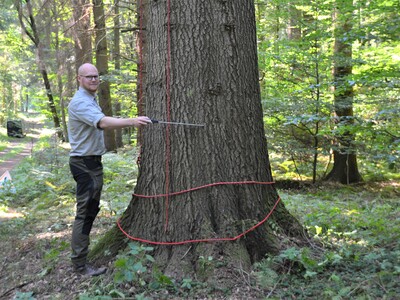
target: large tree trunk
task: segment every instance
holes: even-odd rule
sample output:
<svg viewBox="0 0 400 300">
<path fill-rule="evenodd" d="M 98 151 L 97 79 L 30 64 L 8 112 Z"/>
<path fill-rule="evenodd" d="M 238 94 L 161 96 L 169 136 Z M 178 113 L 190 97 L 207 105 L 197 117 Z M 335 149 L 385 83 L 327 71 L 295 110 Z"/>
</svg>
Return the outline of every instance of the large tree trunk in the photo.
<svg viewBox="0 0 400 300">
<path fill-rule="evenodd" d="M 99 98 L 99 103 L 105 115 L 109 116 L 113 116 L 112 110 L 110 90 L 110 83 L 107 77 L 108 73 L 108 51 L 105 18 L 103 0 L 93 0 L 93 11 L 95 27 L 95 42 L 96 62 L 96 66 L 101 77 L 103 76 L 98 89 L 97 94 Z M 106 147 L 108 151 L 112 151 L 116 150 L 115 132 L 114 129 L 106 129 L 104 132 L 104 138 Z"/>
<path fill-rule="evenodd" d="M 254 2 L 249 0 L 233 1 L 213 1 L 182 0 L 171 2 L 171 69 L 168 75 L 168 22 L 165 17 L 168 13 L 165 1 L 151 2 L 152 10 L 148 10 L 146 32 L 146 88 L 146 114 L 157 119 L 206 124 L 204 127 L 148 125 L 143 132 L 142 161 L 135 194 L 150 195 L 176 192 L 213 183 L 250 181 L 267 182 L 272 181 L 265 136 L 258 78 L 257 51 L 255 27 Z M 282 235 L 302 238 L 303 229 L 296 219 L 289 214 L 281 201 L 268 221 L 236 241 L 229 241 L 209 243 L 185 243 L 189 240 L 205 240 L 215 238 L 231 238 L 239 235 L 264 219 L 278 201 L 278 193 L 273 184 L 237 184 L 211 186 L 182 194 L 147 199 L 140 196 L 134 196 L 120 223 L 121 227 L 133 237 L 159 242 L 182 242 L 182 245 L 166 246 L 156 246 L 154 255 L 159 263 L 163 261 L 166 274 L 179 278 L 197 272 L 199 256 L 225 259 L 228 267 L 239 264 L 245 268 L 264 257 L 268 253 L 275 253 L 280 250 Z M 170 104 L 168 93 L 168 79 L 170 75 Z"/>
<path fill-rule="evenodd" d="M 354 136 L 348 129 L 342 130 L 347 126 L 352 126 L 354 122 L 353 113 L 353 88 L 348 79 L 352 74 L 352 40 L 348 38 L 351 34 L 352 26 L 352 17 L 353 9 L 352 0 L 338 0 L 335 15 L 336 26 L 335 31 L 334 58 L 334 68 L 333 72 L 335 93 L 334 92 L 335 118 L 338 134 L 334 142 L 333 149 L 334 164 L 332 170 L 324 179 L 339 182 L 345 184 L 360 182 L 362 179 L 358 170 L 354 140 Z"/>
</svg>

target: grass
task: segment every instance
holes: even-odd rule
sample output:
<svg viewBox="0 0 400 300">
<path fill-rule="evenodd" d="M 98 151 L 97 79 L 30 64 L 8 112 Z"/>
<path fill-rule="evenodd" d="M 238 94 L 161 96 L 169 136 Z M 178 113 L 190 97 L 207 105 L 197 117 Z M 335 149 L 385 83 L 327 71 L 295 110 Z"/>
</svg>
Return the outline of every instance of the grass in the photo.
<svg viewBox="0 0 400 300">
<path fill-rule="evenodd" d="M 1 156 L 0 161 L 0 163 L 5 163 L 3 162 L 11 160 L 14 157 L 21 153 L 25 148 L 25 146 L 28 141 L 24 141 L 24 143 L 22 144 L 20 144 L 16 147 L 14 147 L 9 151 L 5 154 Z"/>
<path fill-rule="evenodd" d="M 8 141 L 9 139 L 7 135 L 7 129 L 2 127 L 0 127 L 0 151 L 1 151 L 5 150 L 8 146 L 9 142 Z"/>
<path fill-rule="evenodd" d="M 269 266 L 298 263 L 303 271 L 294 274 L 287 269 L 280 276 L 275 295 L 282 299 L 291 295 L 301 298 L 316 297 L 320 292 L 323 298 L 346 299 L 395 299 L 400 293 L 399 277 L 400 273 L 400 249 L 398 243 L 400 232 L 400 210 L 398 201 L 399 189 L 399 182 L 367 183 L 349 187 L 330 185 L 310 189 L 305 192 L 281 192 L 281 196 L 289 210 L 299 218 L 309 231 L 324 247 L 320 255 L 313 256 L 320 251 L 313 249 L 299 249 L 293 254 L 283 253 L 269 261 Z"/>
<path fill-rule="evenodd" d="M 284 250 L 275 257 L 267 257 L 255 265 L 251 273 L 244 273 L 248 290 L 262 294 L 265 299 L 396 299 L 400 294 L 400 249 L 398 243 L 400 232 L 399 179 L 377 182 L 371 181 L 356 185 L 346 186 L 331 184 L 315 185 L 302 190 L 279 190 L 280 195 L 289 211 L 301 221 L 315 240 L 309 247 L 295 247 Z M 52 277 L 53 268 L 62 261 L 68 261 L 68 239 L 60 235 L 71 226 L 74 215 L 74 183 L 68 168 L 68 151 L 51 142 L 51 135 L 39 142 L 32 158 L 26 160 L 12 172 L 16 193 L 2 194 L 0 200 L 3 209 L 14 209 L 23 214 L 23 218 L 16 218 L 0 224 L 0 232 L 5 242 L 14 240 L 33 253 L 37 252 L 45 268 L 39 276 L 38 284 L 19 290 L 19 297 L 32 297 L 45 289 L 57 299 L 69 299 L 65 294 L 57 294 L 57 279 Z M 76 283 L 75 296 L 81 299 L 106 299 L 128 297 L 134 289 L 135 299 L 150 299 L 155 287 L 171 297 L 195 298 L 197 294 L 204 295 L 204 291 L 214 291 L 219 288 L 192 278 L 185 278 L 180 284 L 152 269 L 133 283 L 121 282 L 121 278 L 134 278 L 131 268 L 142 267 L 142 260 L 151 261 L 151 257 L 147 255 L 137 246 L 131 245 L 131 251 L 142 255 L 131 257 L 129 253 L 121 254 L 113 274 L 107 277 Z M 137 174 L 135 161 L 136 149 L 127 148 L 117 154 L 108 154 L 104 157 L 105 173 L 105 184 L 99 221 L 100 233 L 110 228 L 129 203 Z M 29 242 L 39 235 L 51 234 L 49 241 L 41 240 L 29 248 Z M 47 282 L 47 287 L 38 286 L 41 280 Z M 207 264 L 214 264 L 213 258 L 207 258 Z M 25 274 L 27 280 L 32 280 L 29 274 Z M 124 265 L 125 260 L 132 262 Z M 226 292 L 228 300 L 230 291 Z"/>
<path fill-rule="evenodd" d="M 35 124 L 39 122 L 44 122 L 43 117 L 36 114 L 30 114 L 26 113 L 24 114 L 20 113 L 16 118 L 22 120 L 24 125 L 23 132 L 28 135 L 23 138 L 8 137 L 7 132 L 7 127 L 0 127 L 0 151 L 8 151 L 0 157 L 0 163 L 3 163 L 12 159 L 23 151 L 27 145 L 32 143 L 32 139 L 36 136 L 37 133 L 35 129 Z M 12 141 L 17 141 L 16 145 L 10 145 Z"/>
</svg>

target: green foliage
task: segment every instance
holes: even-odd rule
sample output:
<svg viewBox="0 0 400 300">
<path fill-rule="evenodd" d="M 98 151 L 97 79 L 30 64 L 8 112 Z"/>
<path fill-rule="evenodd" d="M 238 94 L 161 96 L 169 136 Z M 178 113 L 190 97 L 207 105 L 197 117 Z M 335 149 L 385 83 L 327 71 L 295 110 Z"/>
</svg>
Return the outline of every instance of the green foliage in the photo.
<svg viewBox="0 0 400 300">
<path fill-rule="evenodd" d="M 281 196 L 289 210 L 298 216 L 318 243 L 313 247 L 290 246 L 275 257 L 268 257 L 255 268 L 257 286 L 268 290 L 266 294 L 277 298 L 376 299 L 395 299 L 400 292 L 398 283 L 399 271 L 399 227 L 398 185 L 389 183 L 373 184 L 371 180 L 399 179 L 399 64 L 400 50 L 398 1 L 353 1 L 354 7 L 343 8 L 352 12 L 353 29 L 342 40 L 351 41 L 353 46 L 353 74 L 344 80 L 346 86 L 352 86 L 354 93 L 354 123 L 337 128 L 332 114 L 334 101 L 332 74 L 334 26 L 332 17 L 336 3 L 330 0 L 296 1 L 273 0 L 256 2 L 260 79 L 264 117 L 274 174 L 278 178 L 296 178 L 303 180 L 311 178 L 311 165 L 316 153 L 318 157 L 317 174 L 321 179 L 329 166 L 332 137 L 348 132 L 353 134 L 361 171 L 368 184 L 361 186 L 324 188 L 307 191 L 306 195 L 301 192 L 282 192 Z M 56 147 L 49 137 L 40 142 L 32 157 L 20 165 L 12 174 L 16 193 L 1 194 L 1 211 L 10 206 L 25 206 L 24 216 L 0 227 L 1 235 L 21 231 L 40 218 L 57 218 L 58 210 L 73 206 L 75 186 L 69 172 L 67 150 Z M 21 35 L 12 0 L 5 0 L 0 2 L 0 57 L 1 125 L 21 107 L 25 98 L 30 100 L 29 106 L 49 113 L 35 64 L 34 51 Z M 71 41 L 66 35 L 61 37 L 63 51 L 56 52 L 54 29 L 46 27 L 51 23 L 66 34 L 71 10 L 69 6 L 51 7 L 35 1 L 34 10 L 46 42 L 46 60 L 52 82 L 56 82 L 56 74 L 59 70 L 66 85 L 59 88 L 69 98 L 75 87 L 67 72 L 72 73 L 73 65 L 69 62 Z M 98 287 L 102 284 L 94 281 L 94 296 L 81 295 L 82 299 L 106 299 L 126 297 L 123 283 L 127 284 L 128 279 L 145 289 L 180 288 L 171 279 L 154 269 L 150 271 L 151 260 L 143 249 L 140 257 L 127 253 L 120 263 L 120 282 Z M 134 149 L 127 149 L 124 155 L 110 154 L 105 155 L 105 185 L 102 202 L 102 214 L 119 215 L 128 204 L 137 173 L 134 161 Z M 121 71 L 111 69 L 108 78 L 111 82 L 113 99 L 120 99 L 122 106 L 121 115 L 132 116 L 138 112 L 133 100 L 136 87 L 135 59 L 132 48 L 134 35 L 125 35 L 122 39 L 122 61 Z M 63 246 L 56 246 L 43 257 L 50 265 L 56 261 Z M 132 6 L 122 11 L 121 16 L 126 24 L 136 24 Z M 206 257 L 199 257 L 199 266 L 206 272 L 213 270 L 213 261 Z M 0 128 L 0 151 L 9 144 L 4 128 Z M 194 290 L 196 283 L 189 279 L 183 279 L 180 289 Z M 33 292 L 15 294 L 23 299 L 33 297 Z M 56 54 L 65 58 L 62 66 L 56 65 Z M 64 226 L 59 220 L 50 229 L 55 231 Z M 146 291 L 136 295 L 136 299 L 145 299 Z M 55 95 L 58 108 L 61 95 Z M 57 0 L 45 2 L 57 5 Z M 294 35 L 289 37 L 289 28 Z"/>
<path fill-rule="evenodd" d="M 283 250 L 276 256 L 266 258 L 254 266 L 254 275 L 258 286 L 267 290 L 271 296 L 281 299 L 290 297 L 305 298 L 312 298 L 347 299 L 351 298 L 364 299 L 393 299 L 400 293 L 400 286 L 398 281 L 399 273 L 400 249 L 398 243 L 400 232 L 399 208 L 396 184 L 371 184 L 347 187 L 326 186 L 322 189 L 315 188 L 302 192 L 281 192 L 280 194 L 289 210 L 299 218 L 306 227 L 310 235 L 316 240 L 308 247 L 290 246 Z"/>
<path fill-rule="evenodd" d="M 24 203 L 28 203 L 34 200 L 40 199 L 42 200 L 36 202 L 37 209 L 44 209 L 59 205 L 63 205 L 72 198 L 70 193 L 73 189 L 73 183 L 69 177 L 64 175 L 69 174 L 68 165 L 66 164 L 67 156 L 67 152 L 64 153 L 65 157 L 57 157 L 61 160 L 64 160 L 64 164 L 59 161 L 55 161 L 55 155 L 60 155 L 50 152 L 52 151 L 41 151 L 34 154 L 40 160 L 32 159 L 26 160 L 21 164 L 18 167 L 13 176 L 13 180 L 16 191 L 14 205 L 16 204 L 23 205 Z M 54 165 L 44 165 L 39 161 L 42 159 L 49 159 L 48 162 L 54 161 Z"/>
<path fill-rule="evenodd" d="M 60 158 L 62 154 L 56 152 L 63 152 L 55 147 L 44 151 L 39 148 L 40 144 L 44 147 L 48 146 L 48 142 L 44 142 L 50 137 L 43 136 L 31 158 L 26 159 L 11 171 L 12 180 L 9 190 L 1 194 L 0 200 L 0 204 L 7 205 L 25 205 L 33 200 L 38 199 L 43 200 L 37 203 L 38 207 L 49 207 L 63 203 L 68 199 L 64 193 L 66 189 L 70 188 L 70 184 L 69 180 L 65 181 L 66 178 L 62 172 L 68 172 L 66 163 L 67 156 Z M 20 153 L 25 147 L 31 143 L 30 139 L 27 137 L 19 142 L 20 144 L 9 151 L 0 159 L 0 163 L 4 160 L 12 158 Z M 64 160 L 64 163 L 57 161 L 57 159 Z"/>
<path fill-rule="evenodd" d="M 36 71 L 35 68 L 28 67 L 35 63 L 33 59 L 35 55 L 29 47 L 25 44 L 21 38 L 21 32 L 18 23 L 17 13 L 13 5 L 13 1 L 6 0 L 1 2 L 0 7 L 0 13 L 1 17 L 0 26 L 0 89 L 2 96 L 2 109 L 0 115 L 0 124 L 3 125 L 7 118 L 14 117 L 20 109 L 24 105 L 23 100 L 26 98 L 21 98 L 28 87 L 33 95 L 35 91 L 35 84 L 36 76 L 32 74 Z"/>
<path fill-rule="evenodd" d="M 298 217 L 314 240 L 311 245 L 303 246 L 284 241 L 290 244 L 276 256 L 267 258 L 256 264 L 249 277 L 252 283 L 249 287 L 273 298 L 282 299 L 294 297 L 301 299 L 325 298 L 330 299 L 394 299 L 400 291 L 398 280 L 400 273 L 400 250 L 398 244 L 400 229 L 397 180 L 346 186 L 328 185 L 311 187 L 305 190 L 280 191 L 280 195 L 289 211 Z M 53 135 L 48 135 L 38 145 L 49 147 L 45 150 L 37 147 L 31 156 L 12 172 L 18 200 L 8 201 L 9 205 L 22 205 L 24 216 L 0 225 L 0 233 L 5 239 L 14 233 L 36 234 L 34 224 L 50 220 L 51 225 L 46 225 L 46 231 L 57 232 L 66 229 L 65 214 L 73 219 L 74 193 L 75 185 L 68 169 L 68 152 L 52 141 Z M 110 299 L 121 298 L 148 299 L 153 293 L 157 295 L 165 293 L 173 297 L 192 298 L 205 291 L 214 291 L 220 288 L 207 282 L 201 283 L 190 278 L 177 282 L 159 271 L 151 254 L 153 248 L 131 243 L 126 250 L 117 257 L 113 277 L 94 279 L 79 299 Z M 133 164 L 136 150 L 127 148 L 119 153 L 105 156 L 106 174 L 104 200 L 104 215 L 112 211 L 105 203 L 111 202 L 114 208 L 123 209 L 130 199 L 129 195 L 118 198 L 118 188 L 121 194 L 130 193 L 137 171 Z M 43 257 L 43 272 L 39 275 L 44 279 L 51 275 L 70 244 L 56 238 L 48 241 L 41 241 L 36 245 Z M 200 274 L 212 274 L 218 263 L 210 256 L 200 256 L 197 261 Z M 281 163 L 285 168 L 292 169 L 293 165 Z M 107 220 L 113 221 L 117 216 L 110 218 L 107 214 Z M 26 292 L 27 297 L 34 296 Z M 225 293 L 230 291 L 218 290 Z"/>
<path fill-rule="evenodd" d="M 117 255 L 114 265 L 115 268 L 112 283 L 102 288 L 97 287 L 94 291 L 80 296 L 80 299 L 93 299 L 93 295 L 98 296 L 108 294 L 104 299 L 108 299 L 116 297 L 122 298 L 126 298 L 126 292 L 121 291 L 121 286 L 134 286 L 136 291 L 135 294 L 135 299 L 152 299 L 145 296 L 152 291 L 159 291 L 166 289 L 176 292 L 179 291 L 174 281 L 174 280 L 162 273 L 153 265 L 155 262 L 154 258 L 150 255 L 154 248 L 133 242 L 129 242 L 125 251 Z M 184 290 L 190 290 L 193 284 L 192 281 L 187 279 L 187 280 L 183 282 L 181 288 Z"/>
<path fill-rule="evenodd" d="M 79 295 L 79 300 L 110 300 L 114 298 L 111 296 L 92 296 L 83 294 L 85 295 Z M 124 296 L 120 297 L 123 298 L 124 298 Z"/>
<path fill-rule="evenodd" d="M 193 285 L 193 280 L 188 278 L 184 278 L 182 281 L 181 288 L 189 290 L 192 289 Z"/>
<path fill-rule="evenodd" d="M 332 1 L 317 1 L 306 3 L 302 1 L 278 1 L 260 2 L 256 4 L 257 26 L 260 74 L 262 74 L 261 87 L 265 123 L 270 153 L 295 164 L 295 168 L 288 173 L 278 171 L 275 175 L 285 178 L 297 178 L 303 180 L 311 177 L 312 169 L 317 154 L 317 177 L 322 178 L 326 173 L 330 158 L 331 142 L 338 134 L 353 133 L 355 140 L 354 147 L 360 160 L 377 162 L 373 168 L 381 170 L 397 170 L 399 162 L 399 116 L 398 112 L 399 100 L 399 58 L 400 50 L 398 25 L 396 25 L 398 4 L 390 2 L 380 5 L 375 2 L 354 2 L 355 7 L 342 5 L 347 2 L 341 2 L 343 15 L 352 13 L 351 24 L 352 28 L 342 39 L 352 43 L 353 53 L 352 61 L 346 61 L 353 65 L 353 74 L 344 80 L 344 85 L 353 87 L 354 96 L 352 105 L 354 110 L 354 124 L 337 127 L 332 114 L 334 107 L 333 79 L 331 73 L 333 58 L 334 21 L 331 16 L 335 6 Z M 381 112 L 390 111 L 392 116 L 379 120 Z M 361 172 L 368 173 L 368 169 L 361 165 Z"/>
<path fill-rule="evenodd" d="M 351 13 L 351 30 L 340 39 L 352 43 L 353 55 L 351 61 L 345 61 L 353 65 L 353 74 L 343 79 L 344 86 L 352 86 L 354 93 L 353 105 L 355 124 L 338 128 L 332 115 L 334 108 L 334 99 L 332 71 L 335 30 L 334 11 L 336 7 L 333 0 L 298 1 L 282 1 L 275 0 L 255 2 L 256 8 L 260 81 L 265 125 L 271 154 L 280 156 L 284 160 L 293 163 L 289 173 L 277 172 L 277 177 L 307 180 L 313 176 L 313 167 L 317 172 L 317 179 L 323 178 L 330 166 L 330 154 L 333 139 L 338 133 L 354 132 L 354 145 L 359 160 L 376 162 L 373 168 L 380 171 L 391 170 L 396 173 L 399 163 L 399 72 L 399 61 L 400 49 L 398 5 L 396 1 L 369 1 L 341 2 L 344 17 Z M 25 106 L 39 110 L 50 118 L 51 114 L 47 106 L 46 91 L 42 88 L 37 69 L 31 67 L 35 62 L 35 52 L 29 40 L 21 36 L 14 1 L 2 1 L 0 8 L 0 90 L 3 96 L 0 123 L 4 124 L 7 117 L 15 115 L 17 110 Z M 73 56 L 71 44 L 69 21 L 72 11 L 70 4 L 51 1 L 43 4 L 32 2 L 33 11 L 46 53 L 45 61 L 58 110 L 62 98 L 71 98 L 75 88 L 70 75 L 76 71 L 69 58 Z M 138 108 L 135 103 L 137 77 L 135 52 L 132 46 L 136 43 L 134 35 L 121 35 L 121 55 L 110 55 L 110 73 L 102 77 L 111 83 L 111 98 L 122 107 L 118 114 L 124 116 L 138 115 Z M 134 4 L 130 3 L 119 8 L 121 21 L 126 24 L 135 24 Z M 361 172 L 370 173 L 370 167 L 361 163 Z M 113 16 L 106 19 L 108 28 L 113 27 Z M 112 50 L 114 41 L 110 33 L 108 42 Z M 127 143 L 135 142 L 131 131 Z M 104 2 L 106 9 L 112 9 L 109 2 Z M 120 68 L 113 68 L 118 57 Z"/>
<path fill-rule="evenodd" d="M 197 263 L 198 265 L 198 274 L 201 279 L 207 279 L 212 273 L 215 267 L 215 263 L 213 257 L 211 256 L 206 257 L 202 256 L 199 256 Z"/>
<path fill-rule="evenodd" d="M 33 297 L 34 293 L 32 292 L 16 292 L 16 296 L 15 294 L 14 300 L 34 300 L 37 298 Z"/>
<path fill-rule="evenodd" d="M 45 253 L 43 258 L 44 262 L 44 267 L 42 271 L 39 275 L 43 277 L 52 272 L 53 270 L 59 262 L 60 256 L 62 255 L 62 251 L 69 249 L 70 245 L 70 244 L 64 241 L 60 241 L 56 238 L 51 240 L 49 244 L 43 246 L 43 248 L 48 248 L 48 251 Z"/>
<path fill-rule="evenodd" d="M 151 247 L 146 247 L 141 244 L 131 243 L 128 244 L 129 249 L 127 253 L 118 255 L 117 259 L 114 265 L 117 271 L 114 276 L 114 282 L 119 283 L 137 281 L 141 285 L 146 285 L 146 282 L 143 278 L 143 274 L 145 274 L 147 270 L 146 264 L 154 262 L 154 258 L 147 253 L 154 249 Z"/>
<path fill-rule="evenodd" d="M 136 157 L 137 149 L 128 146 L 119 150 L 118 154 L 108 153 L 103 156 L 104 176 L 104 181 L 105 185 L 103 189 L 102 198 L 102 203 L 104 210 L 116 215 L 121 215 L 125 209 L 132 196 L 132 191 L 136 183 L 137 173 Z"/>
</svg>

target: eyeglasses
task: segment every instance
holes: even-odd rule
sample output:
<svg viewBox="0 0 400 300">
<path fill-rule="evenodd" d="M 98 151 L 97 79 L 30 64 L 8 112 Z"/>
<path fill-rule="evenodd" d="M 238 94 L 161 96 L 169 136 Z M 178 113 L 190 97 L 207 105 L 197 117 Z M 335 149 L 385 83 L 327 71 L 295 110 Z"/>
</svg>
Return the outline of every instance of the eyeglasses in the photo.
<svg viewBox="0 0 400 300">
<path fill-rule="evenodd" d="M 99 76 L 97 75 L 90 75 L 86 76 L 80 75 L 78 76 L 83 77 L 89 80 L 98 80 L 99 78 Z"/>
</svg>

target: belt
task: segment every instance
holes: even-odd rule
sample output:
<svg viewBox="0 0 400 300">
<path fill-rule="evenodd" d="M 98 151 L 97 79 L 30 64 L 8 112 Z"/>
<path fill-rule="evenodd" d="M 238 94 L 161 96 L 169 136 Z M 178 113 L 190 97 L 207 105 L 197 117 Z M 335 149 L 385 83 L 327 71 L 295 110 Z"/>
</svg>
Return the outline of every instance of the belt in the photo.
<svg viewBox="0 0 400 300">
<path fill-rule="evenodd" d="M 102 156 L 100 155 L 91 155 L 89 156 L 71 156 L 71 158 L 82 159 L 101 159 Z"/>
</svg>

